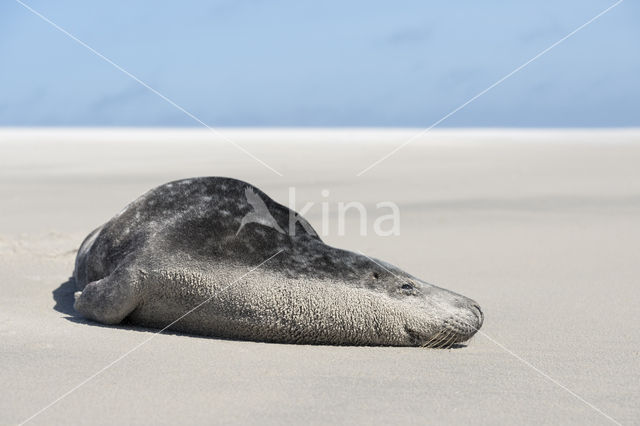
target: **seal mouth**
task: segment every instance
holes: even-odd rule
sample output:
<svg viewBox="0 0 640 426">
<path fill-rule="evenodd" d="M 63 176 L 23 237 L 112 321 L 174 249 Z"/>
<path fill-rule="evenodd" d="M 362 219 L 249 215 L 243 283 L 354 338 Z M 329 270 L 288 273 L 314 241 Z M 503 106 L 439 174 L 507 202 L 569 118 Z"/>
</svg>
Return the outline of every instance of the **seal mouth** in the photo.
<svg viewBox="0 0 640 426">
<path fill-rule="evenodd" d="M 413 345 L 425 348 L 443 348 L 447 349 L 451 348 L 455 345 L 466 341 L 473 337 L 483 324 L 484 316 L 479 306 L 475 304 L 469 307 L 474 319 L 452 316 L 442 321 L 438 330 L 434 333 L 427 333 L 421 332 L 407 325 L 404 328 Z"/>
</svg>

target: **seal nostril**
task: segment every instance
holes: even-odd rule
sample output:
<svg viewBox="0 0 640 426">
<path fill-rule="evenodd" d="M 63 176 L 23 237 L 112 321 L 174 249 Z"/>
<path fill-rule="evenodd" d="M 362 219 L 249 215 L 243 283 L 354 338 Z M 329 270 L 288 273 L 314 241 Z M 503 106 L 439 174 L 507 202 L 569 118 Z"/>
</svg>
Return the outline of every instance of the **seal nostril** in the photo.
<svg viewBox="0 0 640 426">
<path fill-rule="evenodd" d="M 479 305 L 477 304 L 473 304 L 471 307 L 478 318 L 480 324 L 482 324 L 484 317 L 483 313 Z"/>
</svg>

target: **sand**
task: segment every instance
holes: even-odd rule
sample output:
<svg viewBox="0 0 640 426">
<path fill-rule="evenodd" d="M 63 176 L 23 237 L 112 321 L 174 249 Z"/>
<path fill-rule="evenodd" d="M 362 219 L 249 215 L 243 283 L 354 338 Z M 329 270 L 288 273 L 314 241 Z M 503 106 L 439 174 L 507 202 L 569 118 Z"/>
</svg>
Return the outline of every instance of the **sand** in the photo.
<svg viewBox="0 0 640 426">
<path fill-rule="evenodd" d="M 640 130 L 439 130 L 428 133 L 358 178 L 357 174 L 416 131 L 363 129 L 337 130 L 224 130 L 225 134 L 277 170 L 281 177 L 206 130 L 146 129 L 4 129 L 0 131 L 0 365 L 0 424 L 20 424 L 81 383 L 86 383 L 28 421 L 32 424 L 348 424 L 585 424 L 638 423 L 640 405 Z M 76 318 L 71 307 L 73 287 L 67 282 L 81 238 L 143 192 L 169 180 L 199 175 L 225 175 L 247 180 L 287 205 L 290 187 L 295 187 L 297 208 L 316 202 L 306 216 L 317 229 L 321 228 L 323 202 L 334 215 L 338 201 L 364 202 L 370 215 L 367 236 L 360 236 L 356 214 L 347 217 L 346 235 L 339 236 L 331 214 L 326 242 L 387 260 L 420 277 L 478 300 L 487 316 L 481 333 L 459 349 L 324 347 L 254 343 L 165 334 L 142 328 L 105 327 Z M 397 203 L 401 212 L 400 236 L 375 236 L 370 225 L 376 215 L 375 203 L 387 200 Z"/>
</svg>

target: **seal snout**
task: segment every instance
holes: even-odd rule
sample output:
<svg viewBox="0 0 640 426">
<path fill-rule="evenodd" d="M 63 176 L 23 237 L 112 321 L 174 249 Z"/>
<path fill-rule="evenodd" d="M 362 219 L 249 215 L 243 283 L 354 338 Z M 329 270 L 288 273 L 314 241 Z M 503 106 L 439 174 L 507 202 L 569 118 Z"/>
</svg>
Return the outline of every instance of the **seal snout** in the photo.
<svg viewBox="0 0 640 426">
<path fill-rule="evenodd" d="M 443 328 L 455 336 L 449 343 L 461 343 L 466 341 L 473 337 L 483 324 L 484 319 L 484 315 L 482 310 L 478 303 L 474 300 L 452 292 L 448 292 L 450 306 L 451 312 L 450 316 L 443 321 Z"/>
<path fill-rule="evenodd" d="M 464 297 L 462 297 L 463 302 L 458 305 L 459 312 L 457 318 L 459 324 L 464 324 L 463 328 L 464 330 L 462 334 L 466 335 L 465 341 L 470 338 L 480 329 L 483 324 L 484 319 L 484 315 L 481 308 L 478 303 L 471 299 Z"/>
<path fill-rule="evenodd" d="M 462 316 L 465 321 L 471 326 L 477 329 L 481 327 L 484 319 L 484 315 L 482 310 L 478 303 L 474 300 L 456 293 L 444 289 L 440 289 L 442 293 L 440 297 L 445 301 L 444 303 L 448 305 L 450 310 L 456 312 L 458 316 Z"/>
</svg>

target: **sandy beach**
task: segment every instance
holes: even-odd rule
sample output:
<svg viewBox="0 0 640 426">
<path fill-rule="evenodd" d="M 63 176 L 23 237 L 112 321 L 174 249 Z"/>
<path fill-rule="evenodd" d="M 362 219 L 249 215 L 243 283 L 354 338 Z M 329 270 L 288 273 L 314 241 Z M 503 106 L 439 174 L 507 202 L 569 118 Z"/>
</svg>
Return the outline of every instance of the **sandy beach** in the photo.
<svg viewBox="0 0 640 426">
<path fill-rule="evenodd" d="M 362 171 L 420 130 L 349 129 L 263 130 L 228 129 L 221 132 L 280 174 L 273 171 L 207 129 L 40 129 L 0 129 L 0 364 L 0 424 L 121 424 L 594 424 L 636 424 L 640 410 L 640 130 L 506 130 L 478 129 L 430 131 L 360 176 Z M 321 228 L 322 202 L 334 213 L 338 201 L 359 201 L 375 216 L 377 202 L 392 201 L 401 209 L 400 236 L 380 236 L 371 231 L 360 236 L 358 216 L 347 216 L 345 235 L 339 235 L 332 220 L 323 239 L 330 244 L 384 259 L 421 278 L 478 300 L 486 315 L 482 331 L 463 347 L 447 350 L 411 348 L 302 346 L 232 341 L 181 335 L 134 327 L 106 327 L 83 320 L 73 312 L 71 275 L 76 251 L 85 236 L 147 190 L 168 181 L 193 176 L 230 176 L 250 182 L 286 206 L 294 187 L 297 209 L 313 201 L 306 217 L 316 229 Z"/>
</svg>

